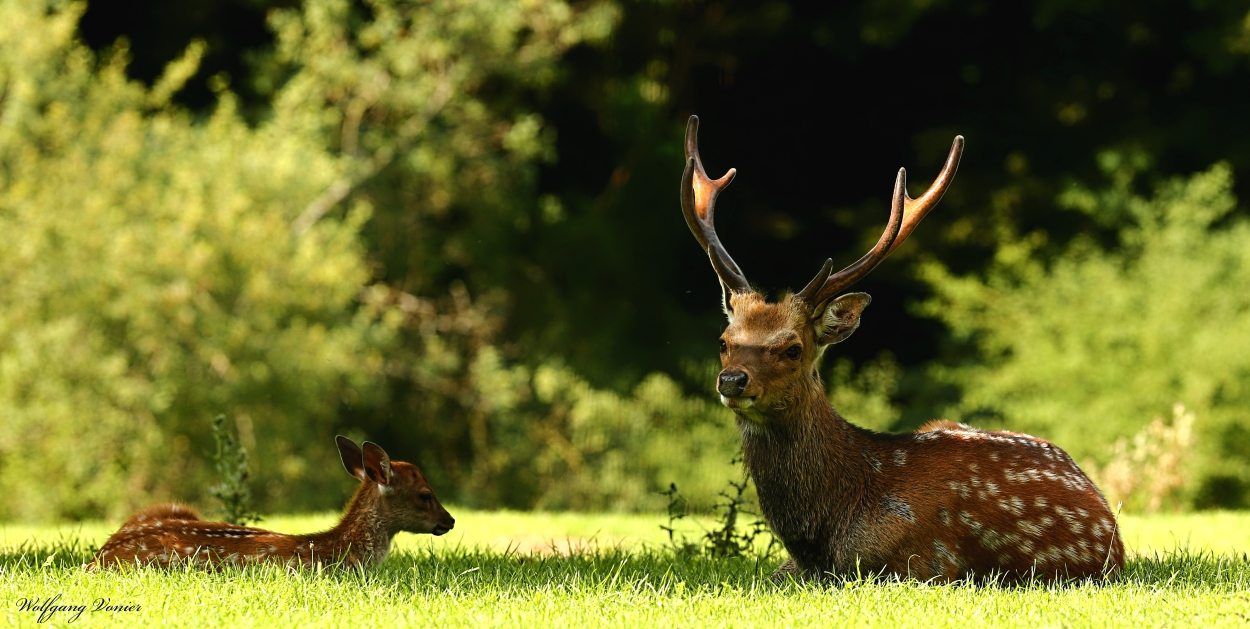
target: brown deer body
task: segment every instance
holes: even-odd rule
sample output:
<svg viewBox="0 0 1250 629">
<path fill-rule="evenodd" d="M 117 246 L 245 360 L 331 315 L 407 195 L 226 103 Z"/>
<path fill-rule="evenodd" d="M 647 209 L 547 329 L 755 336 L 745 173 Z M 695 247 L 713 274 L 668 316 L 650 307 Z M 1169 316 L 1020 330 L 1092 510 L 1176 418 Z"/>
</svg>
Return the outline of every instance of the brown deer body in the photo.
<svg viewBox="0 0 1250 629">
<path fill-rule="evenodd" d="M 957 136 L 943 172 L 925 194 L 914 200 L 906 195 L 905 170 L 898 173 L 889 223 L 877 245 L 856 263 L 835 274 L 830 259 L 807 287 L 772 304 L 753 290 L 714 233 L 714 199 L 737 173 L 733 170 L 718 181 L 707 178 L 697 151 L 697 118 L 692 116 L 686 138 L 687 165 L 682 184 L 682 204 L 688 225 L 708 254 L 722 283 L 723 307 L 730 321 L 721 338 L 722 369 L 716 384 L 722 403 L 733 410 L 742 438 L 745 465 L 756 484 L 762 513 L 792 557 L 780 571 L 813 578 L 881 574 L 942 581 L 1002 577 L 1009 581 L 1038 577 L 1050 579 L 1101 577 L 1121 569 L 1124 551 L 1115 519 L 1101 494 L 1066 453 L 1044 440 L 1019 433 L 981 430 L 946 421 L 934 421 L 911 434 L 881 434 L 852 425 L 832 409 L 817 370 L 825 348 L 852 335 L 870 298 L 865 293 L 838 294 L 865 275 L 903 241 L 944 193 L 955 173 L 964 142 Z"/>
<path fill-rule="evenodd" d="M 203 521 L 191 508 L 175 504 L 155 505 L 135 514 L 101 547 L 89 569 L 135 563 L 165 567 L 178 563 L 210 566 L 274 561 L 292 566 L 332 565 L 347 568 L 359 566 L 371 568 L 382 562 L 389 553 L 392 538 L 400 531 L 441 535 L 454 527 L 454 520 L 435 497 L 420 469 L 409 463 L 391 460 L 378 445 L 365 441 L 363 450 L 350 440 L 339 435 L 336 440 L 345 468 L 362 483 L 351 499 L 339 524 L 326 532 L 308 535 L 289 535 L 222 522 Z"/>
</svg>

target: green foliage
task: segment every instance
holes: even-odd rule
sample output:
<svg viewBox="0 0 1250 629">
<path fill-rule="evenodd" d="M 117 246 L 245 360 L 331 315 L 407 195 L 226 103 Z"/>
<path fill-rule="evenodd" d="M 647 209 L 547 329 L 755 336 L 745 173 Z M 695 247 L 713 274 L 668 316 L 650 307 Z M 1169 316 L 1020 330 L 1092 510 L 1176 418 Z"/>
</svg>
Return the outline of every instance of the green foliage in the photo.
<svg viewBox="0 0 1250 629">
<path fill-rule="evenodd" d="M 859 426 L 879 431 L 890 431 L 900 419 L 900 412 L 892 400 L 898 389 L 902 371 L 899 365 L 889 353 L 882 353 L 877 359 L 867 362 L 856 369 L 853 361 L 844 357 L 837 359 L 833 364 L 827 381 L 829 398 L 832 405 L 844 418 Z"/>
<path fill-rule="evenodd" d="M 544 364 L 534 369 L 504 366 L 497 351 L 489 350 L 482 353 L 471 370 L 480 405 L 473 438 L 484 444 L 473 458 L 474 466 L 466 486 L 469 495 L 484 504 L 547 509 L 606 510 L 660 509 L 664 504 L 657 493 L 673 479 L 681 479 L 709 501 L 724 477 L 736 474 L 737 465 L 729 463 L 738 445 L 730 414 L 711 399 L 685 396 L 676 382 L 661 374 L 652 374 L 627 395 L 593 388 L 565 367 Z"/>
<path fill-rule="evenodd" d="M 1176 402 L 1195 412 L 1199 454 L 1187 476 L 1189 499 L 1199 505 L 1241 505 L 1250 482 L 1250 411 L 1250 290 L 1250 222 L 1230 212 L 1235 208 L 1230 167 L 1221 163 L 1188 178 L 1171 179 L 1157 186 L 1150 198 L 1133 191 L 1136 161 L 1108 153 L 1101 158 L 1112 184 L 1099 192 L 1075 185 L 1059 199 L 1064 208 L 1080 211 L 1106 225 L 1118 225 L 1116 245 L 1105 248 L 1092 238 L 1080 237 L 1049 262 L 1037 254 L 1047 238 L 1041 231 L 1018 237 L 1003 228 L 994 260 L 984 275 L 956 276 L 934 262 L 922 274 L 938 294 L 922 308 L 976 348 L 979 362 L 939 371 L 939 376 L 963 388 L 964 399 L 950 410 L 952 419 L 1031 432 L 1053 439 L 1078 459 L 1107 463 L 1112 442 L 1132 435 L 1156 417 L 1167 417 Z"/>
<path fill-rule="evenodd" d="M 379 276 L 413 294 L 444 294 L 455 279 L 468 275 L 489 277 L 494 288 L 510 278 L 511 260 L 497 254 L 522 232 L 537 210 L 533 184 L 538 162 L 554 158 L 554 130 L 524 104 L 523 94 L 544 89 L 557 78 L 560 54 L 580 42 L 605 40 L 615 23 L 617 8 L 609 2 L 589 2 L 575 9 L 563 1 L 499 2 L 492 0 L 444 0 L 433 2 L 370 0 L 361 5 L 343 0 L 309 0 L 300 7 L 271 13 L 277 51 L 257 80 L 280 87 L 272 98 L 276 110 L 304 110 L 317 138 L 346 165 L 345 174 L 304 210 L 295 227 L 303 230 L 344 198 L 367 199 L 377 210 L 366 230 Z"/>
<path fill-rule="evenodd" d="M 381 348 L 393 334 L 373 310 L 359 307 L 357 296 L 369 276 L 357 232 L 370 213 L 362 204 L 338 219 L 323 221 L 296 238 L 289 227 L 304 206 L 341 175 L 344 167 L 303 130 L 315 121 L 309 113 L 286 108 L 255 129 L 241 121 L 227 92 L 212 115 L 200 122 L 169 104 L 169 97 L 193 71 L 204 46 L 193 45 L 150 90 L 126 79 L 124 47 L 100 59 L 72 39 L 81 4 L 11 1 L 0 4 L 0 120 L 0 304 L 0 518 L 40 519 L 108 514 L 116 516 L 158 498 L 198 498 L 207 476 L 197 444 L 209 437 L 202 419 L 218 408 L 230 408 L 247 447 L 260 455 L 257 476 L 272 507 L 321 485 L 322 475 L 310 475 L 301 456 L 330 450 L 317 446 L 342 405 L 368 401 L 380 388 Z"/>
<path fill-rule="evenodd" d="M 243 525 L 260 521 L 261 517 L 250 509 L 251 490 L 248 484 L 250 474 L 247 450 L 240 445 L 235 434 L 225 427 L 225 415 L 219 415 L 214 418 L 212 425 L 212 432 L 216 448 L 212 457 L 220 482 L 208 488 L 208 494 L 222 504 L 221 511 L 226 522 Z"/>
</svg>

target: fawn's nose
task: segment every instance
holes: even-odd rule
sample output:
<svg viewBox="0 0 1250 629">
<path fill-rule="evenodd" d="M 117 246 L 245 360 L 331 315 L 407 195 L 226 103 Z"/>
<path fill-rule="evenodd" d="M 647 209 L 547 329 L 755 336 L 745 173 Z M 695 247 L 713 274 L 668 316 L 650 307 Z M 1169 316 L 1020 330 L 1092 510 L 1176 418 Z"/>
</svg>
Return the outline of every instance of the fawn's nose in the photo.
<svg viewBox="0 0 1250 629">
<path fill-rule="evenodd" d="M 727 371 L 720 373 L 718 381 L 718 392 L 725 397 L 735 397 L 740 396 L 746 387 L 748 380 L 748 376 L 745 372 L 737 371 Z"/>
</svg>

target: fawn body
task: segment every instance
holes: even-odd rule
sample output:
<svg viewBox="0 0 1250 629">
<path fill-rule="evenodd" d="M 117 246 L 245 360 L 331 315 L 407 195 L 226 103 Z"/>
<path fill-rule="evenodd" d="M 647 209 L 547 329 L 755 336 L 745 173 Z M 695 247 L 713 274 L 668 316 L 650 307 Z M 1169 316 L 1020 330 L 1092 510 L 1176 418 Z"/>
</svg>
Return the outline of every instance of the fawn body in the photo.
<svg viewBox="0 0 1250 629">
<path fill-rule="evenodd" d="M 733 170 L 717 181 L 706 176 L 697 149 L 697 118 L 692 116 L 686 139 L 687 164 L 682 183 L 682 206 L 688 225 L 708 254 L 722 284 L 723 307 L 730 322 L 720 339 L 722 370 L 716 383 L 721 402 L 733 410 L 742 438 L 745 465 L 756 484 L 761 511 L 792 557 L 780 571 L 808 577 L 884 574 L 943 581 L 1000 575 L 1010 581 L 1038 576 L 1050 579 L 1100 577 L 1120 569 L 1125 554 L 1114 517 L 1100 493 L 1066 453 L 1044 440 L 1019 433 L 980 430 L 940 419 L 907 434 L 882 434 L 851 425 L 830 406 L 817 370 L 826 347 L 846 339 L 857 329 L 870 297 L 863 293 L 838 294 L 865 275 L 900 244 L 941 197 L 954 176 L 964 141 L 957 137 L 942 173 L 926 193 L 915 200 L 906 195 L 905 170 L 898 173 L 889 223 L 877 245 L 856 263 L 835 274 L 830 259 L 807 287 L 772 304 L 752 288 L 716 236 L 713 219 L 715 198 L 737 173 Z"/>
<path fill-rule="evenodd" d="M 442 507 L 417 465 L 391 460 L 378 445 L 365 441 L 363 450 L 350 440 L 339 435 L 336 440 L 342 461 L 350 474 L 363 482 L 353 495 L 339 524 L 326 532 L 307 535 L 289 535 L 222 522 L 202 521 L 194 510 L 178 504 L 154 505 L 135 514 L 102 546 L 90 568 L 135 563 L 167 567 L 176 561 L 207 565 L 253 563 L 271 561 L 307 566 L 319 564 L 372 568 L 387 558 L 393 536 L 401 531 L 442 535 L 454 527 L 454 518 Z"/>
</svg>

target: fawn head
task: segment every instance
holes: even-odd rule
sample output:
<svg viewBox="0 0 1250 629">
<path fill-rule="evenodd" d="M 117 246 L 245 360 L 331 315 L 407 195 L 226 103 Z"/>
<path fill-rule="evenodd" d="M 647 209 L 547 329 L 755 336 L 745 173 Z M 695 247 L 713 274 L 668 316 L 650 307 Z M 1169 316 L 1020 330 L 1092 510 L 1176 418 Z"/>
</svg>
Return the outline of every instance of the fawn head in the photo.
<svg viewBox="0 0 1250 629">
<path fill-rule="evenodd" d="M 953 179 L 963 148 L 963 136 L 956 136 L 941 175 L 923 195 L 913 200 L 906 193 L 906 169 L 898 170 L 889 220 L 877 244 L 855 263 L 833 274 L 833 260 L 827 260 L 814 279 L 800 292 L 787 294 L 780 302 L 769 303 L 763 295 L 753 289 L 717 237 L 714 226 L 714 209 L 717 196 L 734 179 L 737 169 L 731 169 L 718 181 L 707 177 L 697 147 L 698 117 L 690 116 L 685 139 L 686 164 L 681 187 L 681 204 L 687 224 L 709 257 L 722 285 L 722 305 L 729 322 L 720 339 L 721 370 L 716 383 L 721 402 L 742 417 L 761 424 L 772 411 L 792 407 L 806 395 L 821 390 L 817 369 L 825 348 L 846 339 L 858 328 L 862 312 L 872 299 L 866 293 L 841 293 L 866 275 L 908 237 L 922 218 L 938 203 Z"/>
<path fill-rule="evenodd" d="M 336 441 L 342 462 L 349 473 L 364 482 L 376 484 L 379 493 L 381 514 L 392 530 L 441 535 L 454 528 L 455 520 L 441 505 L 420 469 L 411 463 L 391 460 L 381 447 L 371 442 L 364 442 L 363 449 L 344 436 L 337 436 Z"/>
</svg>

